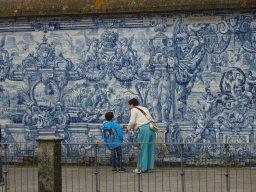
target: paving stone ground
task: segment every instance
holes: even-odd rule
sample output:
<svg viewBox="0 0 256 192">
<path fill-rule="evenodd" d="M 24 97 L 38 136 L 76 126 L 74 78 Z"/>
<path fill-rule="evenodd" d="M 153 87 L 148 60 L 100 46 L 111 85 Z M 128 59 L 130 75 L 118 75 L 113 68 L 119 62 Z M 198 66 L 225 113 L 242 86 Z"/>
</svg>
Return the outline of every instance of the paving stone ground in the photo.
<svg viewBox="0 0 256 192">
<path fill-rule="evenodd" d="M 185 174 L 184 182 L 185 186 L 185 192 L 226 192 L 226 186 L 225 167 L 185 167 Z M 144 192 L 150 191 L 165 192 L 165 191 L 172 192 L 181 192 L 181 182 L 180 167 L 159 167 L 155 168 L 152 173 L 143 173 L 141 179 L 140 190 Z M 135 167 L 126 167 L 127 172 L 119 173 L 115 173 L 111 172 L 111 166 L 100 166 L 98 169 L 98 189 L 102 192 L 108 191 L 112 192 L 131 192 L 139 191 L 138 180 L 138 175 L 132 172 Z M 62 167 L 62 192 L 96 191 L 96 187 L 95 168 L 92 166 L 63 166 Z M 38 179 L 37 171 L 37 167 L 20 167 L 12 165 L 9 165 L 8 174 L 9 179 L 8 184 L 9 188 L 8 192 L 17 192 L 21 191 L 26 192 L 34 192 L 38 191 L 37 183 Z M 241 167 L 239 168 L 229 168 L 230 180 L 230 192 L 256 192 L 256 167 Z M 0 192 L 5 190 L 5 186 L 0 186 Z"/>
</svg>

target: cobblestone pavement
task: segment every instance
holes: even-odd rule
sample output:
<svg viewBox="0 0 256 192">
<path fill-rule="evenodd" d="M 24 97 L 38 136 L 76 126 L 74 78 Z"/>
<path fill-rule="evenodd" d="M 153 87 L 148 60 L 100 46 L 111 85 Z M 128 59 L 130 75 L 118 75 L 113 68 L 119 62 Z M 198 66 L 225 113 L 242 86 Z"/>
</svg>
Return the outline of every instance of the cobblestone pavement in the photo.
<svg viewBox="0 0 256 192">
<path fill-rule="evenodd" d="M 198 168 L 192 167 L 186 167 L 185 170 L 184 182 L 185 188 L 185 192 L 226 192 L 226 186 L 225 167 L 202 167 Z M 178 192 L 182 191 L 180 169 L 179 167 L 157 167 L 150 173 L 143 173 L 141 177 L 140 188 L 142 192 L 153 191 L 158 191 Z M 112 168 L 109 166 L 100 166 L 98 169 L 98 187 L 100 191 L 115 191 L 128 192 L 139 191 L 138 180 L 138 174 L 133 173 L 134 167 L 126 167 L 127 172 L 119 173 L 115 173 L 111 172 Z M 62 192 L 96 191 L 96 180 L 94 167 L 88 166 L 62 166 Z M 10 165 L 8 169 L 8 173 L 9 181 L 8 179 L 9 192 L 20 192 L 18 191 L 31 192 L 38 191 L 37 182 L 38 182 L 37 167 L 19 167 Z M 229 168 L 230 180 L 230 192 L 256 192 L 256 167 L 241 167 L 239 168 Z M 0 192 L 5 190 L 5 186 L 0 186 Z"/>
</svg>

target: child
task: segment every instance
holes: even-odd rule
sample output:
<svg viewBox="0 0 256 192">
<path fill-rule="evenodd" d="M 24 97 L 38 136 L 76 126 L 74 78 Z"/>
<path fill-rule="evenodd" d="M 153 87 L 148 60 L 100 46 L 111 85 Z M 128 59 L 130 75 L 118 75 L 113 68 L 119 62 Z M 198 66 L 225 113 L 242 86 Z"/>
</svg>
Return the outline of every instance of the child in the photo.
<svg viewBox="0 0 256 192">
<path fill-rule="evenodd" d="M 114 116 L 113 112 L 107 112 L 105 115 L 105 117 L 108 122 L 108 123 L 103 126 L 103 138 L 105 142 L 110 143 L 121 143 L 123 140 L 123 138 L 121 130 L 119 126 L 116 122 L 113 122 Z M 122 157 L 121 144 L 106 144 L 108 150 L 111 150 L 112 163 L 113 167 L 112 172 L 117 172 L 115 171 L 123 172 L 127 170 L 122 167 Z M 116 156 L 117 154 L 119 168 L 117 171 L 116 164 Z"/>
</svg>

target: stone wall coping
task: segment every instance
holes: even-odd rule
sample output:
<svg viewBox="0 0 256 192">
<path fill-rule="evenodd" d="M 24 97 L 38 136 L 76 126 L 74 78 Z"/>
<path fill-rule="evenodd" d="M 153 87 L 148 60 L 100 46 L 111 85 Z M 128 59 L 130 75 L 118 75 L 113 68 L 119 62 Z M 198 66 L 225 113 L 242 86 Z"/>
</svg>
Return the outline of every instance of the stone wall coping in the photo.
<svg viewBox="0 0 256 192">
<path fill-rule="evenodd" d="M 73 1 L 65 0 L 40 0 L 42 1 L 28 0 L 24 1 L 18 0 L 6 1 L 8 0 L 4 0 L 0 2 L 0 17 L 4 18 L 9 17 L 28 17 L 51 16 L 66 16 L 75 15 L 110 14 L 139 13 L 152 12 L 172 12 L 195 11 L 215 10 L 236 9 L 247 9 L 256 8 L 256 0 L 187 0 L 146 0 L 148 1 L 140 0 L 72 0 Z"/>
</svg>

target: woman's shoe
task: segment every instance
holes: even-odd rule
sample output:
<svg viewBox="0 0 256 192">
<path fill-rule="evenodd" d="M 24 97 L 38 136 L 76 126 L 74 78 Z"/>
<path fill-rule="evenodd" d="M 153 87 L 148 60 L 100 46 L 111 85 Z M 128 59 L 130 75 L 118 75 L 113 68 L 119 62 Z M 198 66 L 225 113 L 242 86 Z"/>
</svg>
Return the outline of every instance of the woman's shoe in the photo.
<svg viewBox="0 0 256 192">
<path fill-rule="evenodd" d="M 140 171 L 136 168 L 136 169 L 132 171 L 135 173 L 137 173 L 142 172 Z"/>
</svg>

